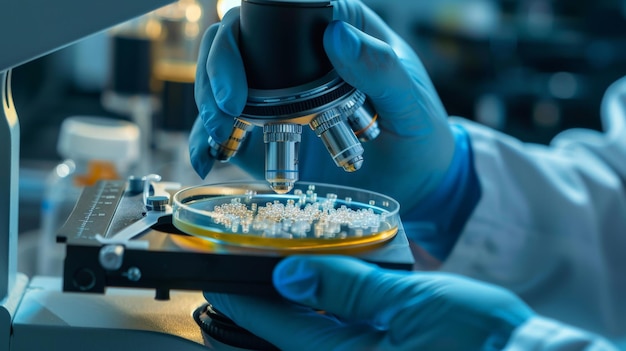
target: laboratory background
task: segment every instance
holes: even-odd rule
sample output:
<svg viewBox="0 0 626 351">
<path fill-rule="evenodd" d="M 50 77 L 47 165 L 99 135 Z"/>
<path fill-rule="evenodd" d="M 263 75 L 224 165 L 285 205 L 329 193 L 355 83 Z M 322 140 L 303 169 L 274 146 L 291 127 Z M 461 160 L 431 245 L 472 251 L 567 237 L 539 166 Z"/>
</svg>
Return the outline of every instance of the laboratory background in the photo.
<svg viewBox="0 0 626 351">
<path fill-rule="evenodd" d="M 238 1 L 180 0 L 175 3 L 82 40 L 54 53 L 15 68 L 13 72 L 13 95 L 20 118 L 21 137 L 19 206 L 19 271 L 31 276 L 38 274 L 60 274 L 62 253 L 53 253 L 45 243 L 54 241 L 54 234 L 71 210 L 81 186 L 100 177 L 123 177 L 156 173 L 167 179 L 190 185 L 222 179 L 245 179 L 248 175 L 233 166 L 219 163 L 205 181 L 196 176 L 189 162 L 187 137 L 197 113 L 193 90 L 198 45 L 204 31 Z M 561 130 L 576 127 L 600 129 L 600 100 L 607 86 L 626 72 L 626 0 L 583 0 L 363 0 L 412 45 L 423 61 L 449 114 L 475 120 L 525 141 L 546 144 Z M 78 138 L 72 133 L 86 123 L 97 136 L 112 128 L 119 131 L 109 147 L 91 148 L 88 140 Z M 96 165 L 93 161 L 108 153 L 114 155 L 110 164 Z"/>
</svg>

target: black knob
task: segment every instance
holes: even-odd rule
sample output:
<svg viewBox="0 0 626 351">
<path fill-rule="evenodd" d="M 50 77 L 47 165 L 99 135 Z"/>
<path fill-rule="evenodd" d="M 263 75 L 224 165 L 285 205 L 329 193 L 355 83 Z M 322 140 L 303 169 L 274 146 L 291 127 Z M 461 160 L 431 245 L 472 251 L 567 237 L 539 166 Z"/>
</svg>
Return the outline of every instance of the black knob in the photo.
<svg viewBox="0 0 626 351">
<path fill-rule="evenodd" d="M 86 268 L 82 268 L 75 272 L 72 280 L 74 287 L 81 291 L 88 291 L 92 289 L 96 284 L 96 276 L 94 272 L 90 269 Z"/>
<path fill-rule="evenodd" d="M 204 304 L 195 310 L 193 315 L 194 319 L 200 327 L 205 337 L 209 337 L 227 345 L 247 350 L 268 351 L 278 351 L 279 349 L 265 340 L 240 327 L 227 317 L 218 311 L 210 304 Z"/>
</svg>

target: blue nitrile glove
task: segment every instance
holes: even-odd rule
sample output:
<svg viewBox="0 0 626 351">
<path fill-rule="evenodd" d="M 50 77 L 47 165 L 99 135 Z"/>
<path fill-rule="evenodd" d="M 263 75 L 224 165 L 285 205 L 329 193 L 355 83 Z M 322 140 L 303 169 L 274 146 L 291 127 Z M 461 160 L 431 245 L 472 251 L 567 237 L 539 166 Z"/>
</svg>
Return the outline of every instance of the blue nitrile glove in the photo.
<svg viewBox="0 0 626 351">
<path fill-rule="evenodd" d="M 462 350 L 501 350 L 507 343 L 513 331 L 534 315 L 533 311 L 514 294 L 502 288 L 450 274 L 431 272 L 409 272 L 385 270 L 354 258 L 339 256 L 292 256 L 281 261 L 274 270 L 273 284 L 281 295 L 295 304 L 281 300 L 211 293 L 204 293 L 207 300 L 237 324 L 284 350 Z"/>
<path fill-rule="evenodd" d="M 380 136 L 372 142 L 364 143 L 364 163 L 361 169 L 352 173 L 347 173 L 335 165 L 322 143 L 311 130 L 304 129 L 300 148 L 299 167 L 301 180 L 347 185 L 384 193 L 399 201 L 404 221 L 427 221 L 433 223 L 434 231 L 427 234 L 417 231 L 408 234 L 441 261 L 450 253 L 464 225 L 480 196 L 479 184 L 474 172 L 470 143 L 464 129 L 449 126 L 446 112 L 421 62 L 411 47 L 394 32 L 371 10 L 357 0 L 338 0 L 333 3 L 336 21 L 332 22 L 325 31 L 324 44 L 328 57 L 341 77 L 347 82 L 366 94 L 379 114 Z M 247 97 L 247 84 L 242 61 L 237 45 L 239 13 L 237 8 L 230 11 L 220 24 L 213 25 L 206 33 L 201 46 L 196 81 L 196 99 L 200 113 L 190 139 L 191 160 L 197 172 L 204 178 L 213 163 L 206 152 L 208 135 L 219 141 L 226 140 L 232 128 L 234 117 L 242 113 Z M 257 178 L 264 179 L 264 149 L 261 128 L 254 128 L 232 161 Z"/>
</svg>

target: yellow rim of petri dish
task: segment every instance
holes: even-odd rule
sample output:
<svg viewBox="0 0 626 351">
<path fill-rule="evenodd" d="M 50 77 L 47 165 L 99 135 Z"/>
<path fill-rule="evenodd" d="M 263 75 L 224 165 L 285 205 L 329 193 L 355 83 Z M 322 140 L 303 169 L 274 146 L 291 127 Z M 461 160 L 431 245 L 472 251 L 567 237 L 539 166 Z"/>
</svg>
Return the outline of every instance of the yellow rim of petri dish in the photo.
<svg viewBox="0 0 626 351">
<path fill-rule="evenodd" d="M 248 188 L 257 191 L 262 191 L 262 195 L 274 194 L 266 183 L 253 181 L 254 182 L 234 182 L 205 185 L 183 189 L 174 195 L 174 211 L 172 219 L 174 226 L 185 233 L 197 237 L 185 240 L 177 238 L 178 244 L 201 250 L 213 250 L 217 244 L 258 250 L 282 252 L 312 252 L 352 253 L 378 248 L 396 236 L 398 229 L 398 202 L 384 195 L 360 189 L 328 184 L 300 182 L 300 186 L 314 185 L 317 189 L 330 190 L 338 190 L 349 193 L 370 195 L 390 205 L 391 211 L 384 211 L 388 219 L 392 219 L 390 224 L 388 220 L 380 223 L 385 227 L 376 232 L 357 236 L 330 238 L 292 238 L 270 237 L 228 232 L 223 228 L 216 228 L 210 229 L 180 218 L 180 211 L 191 211 L 196 216 L 202 216 L 202 212 L 209 212 L 193 208 L 185 204 L 197 200 L 219 199 L 224 196 L 243 195 Z M 275 198 L 284 198 L 280 195 L 275 194 Z M 355 204 L 366 205 L 356 201 Z"/>
</svg>

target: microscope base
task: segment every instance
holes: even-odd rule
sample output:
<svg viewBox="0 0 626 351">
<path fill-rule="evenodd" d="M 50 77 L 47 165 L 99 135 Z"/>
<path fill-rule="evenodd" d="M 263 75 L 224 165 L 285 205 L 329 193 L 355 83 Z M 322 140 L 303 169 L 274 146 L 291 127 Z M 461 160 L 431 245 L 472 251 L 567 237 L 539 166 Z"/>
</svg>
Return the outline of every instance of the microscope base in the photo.
<svg viewBox="0 0 626 351">
<path fill-rule="evenodd" d="M 138 349 L 207 350 L 203 342 L 201 331 L 192 317 L 193 311 L 205 301 L 200 292 L 171 291 L 170 301 L 155 301 L 153 290 L 109 288 L 105 294 L 72 293 L 62 292 L 62 278 L 42 277 L 34 277 L 26 290 L 14 316 L 10 346 L 11 351 L 43 350 L 54 351 L 82 350 L 103 351 L 134 351 Z"/>
</svg>

